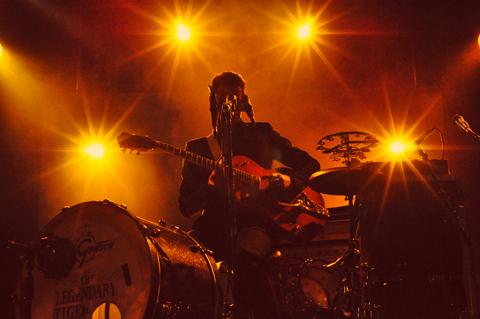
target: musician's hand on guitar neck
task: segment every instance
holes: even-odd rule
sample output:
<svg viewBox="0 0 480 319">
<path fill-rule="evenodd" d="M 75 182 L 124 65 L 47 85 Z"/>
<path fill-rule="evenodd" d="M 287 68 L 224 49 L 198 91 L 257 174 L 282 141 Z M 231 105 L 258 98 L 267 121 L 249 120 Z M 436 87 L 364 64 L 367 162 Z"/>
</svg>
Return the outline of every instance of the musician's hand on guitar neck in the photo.
<svg viewBox="0 0 480 319">
<path fill-rule="evenodd" d="M 289 188 L 291 184 L 291 180 L 290 176 L 284 174 L 278 173 L 272 173 L 272 174 L 264 176 L 262 176 L 260 181 L 259 188 L 259 189 L 263 191 L 266 190 L 276 190 L 280 191 Z"/>
<path fill-rule="evenodd" d="M 217 187 L 223 187 L 224 183 L 224 178 L 222 170 L 216 169 L 214 170 L 213 170 L 209 177 L 208 181 L 208 185 L 214 186 Z"/>
</svg>

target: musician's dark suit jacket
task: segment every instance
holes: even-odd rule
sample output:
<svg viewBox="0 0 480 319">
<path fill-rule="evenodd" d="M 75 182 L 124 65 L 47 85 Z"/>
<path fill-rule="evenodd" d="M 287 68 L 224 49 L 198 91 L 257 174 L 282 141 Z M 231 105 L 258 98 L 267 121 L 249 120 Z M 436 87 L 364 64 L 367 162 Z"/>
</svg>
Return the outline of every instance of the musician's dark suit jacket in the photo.
<svg viewBox="0 0 480 319">
<path fill-rule="evenodd" d="M 301 190 L 311 174 L 320 169 L 319 163 L 307 153 L 292 145 L 290 141 L 275 131 L 270 124 L 259 122 L 254 125 L 241 122 L 234 125 L 233 130 L 233 155 L 245 155 L 266 169 L 272 168 L 273 159 L 292 169 L 288 173 L 292 179 L 292 187 Z M 218 258 L 224 257 L 225 247 L 224 230 L 226 226 L 224 222 L 224 197 L 218 189 L 208 184 L 210 170 L 200 167 L 185 161 L 183 167 L 179 198 L 180 211 L 185 216 L 190 216 L 199 211 L 203 210 L 193 225 L 194 233 L 209 249 L 213 250 Z M 237 214 L 239 228 L 258 224 L 270 230 L 269 220 L 264 218 L 266 214 L 258 214 L 250 208 Z M 206 136 L 186 142 L 186 150 L 211 158 L 213 158 Z"/>
</svg>

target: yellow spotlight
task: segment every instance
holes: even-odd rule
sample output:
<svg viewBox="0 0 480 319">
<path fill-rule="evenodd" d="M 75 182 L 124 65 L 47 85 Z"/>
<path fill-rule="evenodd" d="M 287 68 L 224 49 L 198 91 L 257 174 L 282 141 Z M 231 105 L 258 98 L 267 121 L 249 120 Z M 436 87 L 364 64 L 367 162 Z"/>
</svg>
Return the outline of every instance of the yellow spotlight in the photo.
<svg viewBox="0 0 480 319">
<path fill-rule="evenodd" d="M 393 161 L 402 160 L 408 160 L 412 156 L 412 152 L 415 148 L 414 144 L 408 140 L 402 139 L 389 139 L 391 140 L 386 140 L 384 145 L 383 152 L 384 156 L 389 160 Z"/>
<path fill-rule="evenodd" d="M 105 149 L 104 148 L 101 144 L 97 143 L 94 143 L 89 145 L 84 148 L 84 152 L 90 156 L 95 159 L 99 159 L 103 157 L 105 153 Z"/>
<path fill-rule="evenodd" d="M 0 45 L 0 56 L 2 56 L 3 52 L 3 47 L 1 43 Z"/>
<path fill-rule="evenodd" d="M 479 33 L 477 41 L 480 48 L 480 35 Z"/>
<path fill-rule="evenodd" d="M 177 37 L 179 41 L 184 42 L 185 42 L 189 41 L 191 37 L 191 33 L 190 28 L 186 26 L 182 23 L 178 23 L 177 25 L 176 32 Z"/>
<path fill-rule="evenodd" d="M 299 27 L 297 31 L 297 36 L 300 40 L 304 40 L 308 39 L 311 35 L 311 28 L 309 24 L 307 23 L 305 23 Z"/>
<path fill-rule="evenodd" d="M 400 154 L 406 151 L 407 148 L 405 144 L 401 141 L 393 141 L 390 145 L 390 151 L 395 154 Z"/>
</svg>

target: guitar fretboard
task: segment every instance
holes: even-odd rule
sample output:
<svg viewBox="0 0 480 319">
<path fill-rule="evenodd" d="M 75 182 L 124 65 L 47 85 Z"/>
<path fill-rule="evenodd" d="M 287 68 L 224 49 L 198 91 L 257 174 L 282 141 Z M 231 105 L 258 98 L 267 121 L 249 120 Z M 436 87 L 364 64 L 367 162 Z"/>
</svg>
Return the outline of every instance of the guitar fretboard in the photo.
<svg viewBox="0 0 480 319">
<path fill-rule="evenodd" d="M 163 142 L 155 141 L 153 142 L 161 149 L 175 155 L 183 158 L 187 161 L 197 165 L 204 168 L 213 170 L 216 169 L 223 169 L 224 164 L 218 162 L 206 157 L 185 150 Z M 260 183 L 260 177 L 235 168 L 233 168 L 233 175 L 236 180 L 243 183 L 247 183 L 257 185 Z"/>
</svg>

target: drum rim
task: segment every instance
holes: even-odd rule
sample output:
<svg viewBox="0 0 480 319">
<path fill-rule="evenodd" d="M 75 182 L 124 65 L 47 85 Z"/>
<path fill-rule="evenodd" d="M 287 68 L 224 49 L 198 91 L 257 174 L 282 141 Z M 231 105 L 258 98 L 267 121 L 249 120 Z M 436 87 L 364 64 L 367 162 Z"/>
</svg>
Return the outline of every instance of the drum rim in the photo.
<svg viewBox="0 0 480 319">
<path fill-rule="evenodd" d="M 66 206 L 62 208 L 60 212 L 56 215 L 42 227 L 40 231 L 40 235 L 44 235 L 46 231 L 58 225 L 66 215 L 73 210 L 79 209 L 80 207 L 84 206 L 88 207 L 89 206 L 104 205 L 120 209 L 124 215 L 128 216 L 135 224 L 140 231 L 142 231 L 142 225 L 135 216 L 128 210 L 126 206 L 116 203 L 107 199 L 100 201 L 88 201 L 79 203 L 72 206 Z"/>
</svg>

